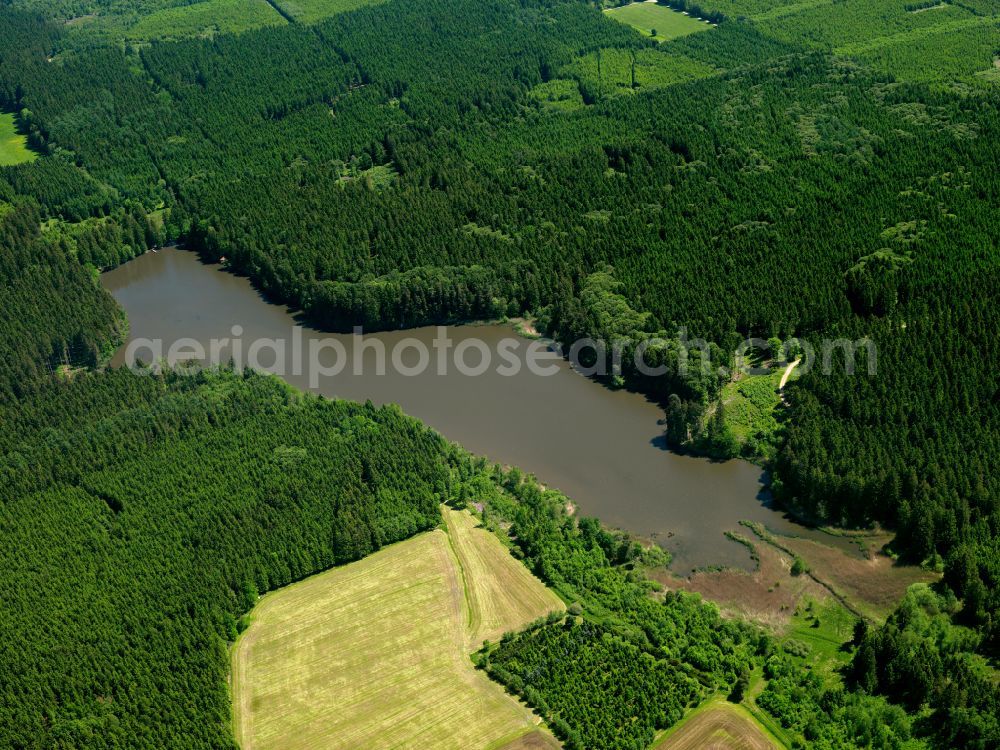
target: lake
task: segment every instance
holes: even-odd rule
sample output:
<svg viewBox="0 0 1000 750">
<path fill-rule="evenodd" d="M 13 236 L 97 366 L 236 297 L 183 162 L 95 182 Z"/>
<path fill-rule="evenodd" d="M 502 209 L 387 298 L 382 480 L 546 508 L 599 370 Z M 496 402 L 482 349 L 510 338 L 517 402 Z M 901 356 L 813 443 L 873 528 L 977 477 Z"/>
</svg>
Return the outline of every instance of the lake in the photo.
<svg viewBox="0 0 1000 750">
<path fill-rule="evenodd" d="M 807 533 L 767 506 L 762 469 L 744 461 L 715 462 L 666 451 L 662 441 L 662 410 L 638 394 L 608 389 L 574 371 L 567 362 L 546 351 L 545 345 L 517 336 L 508 325 L 469 325 L 448 327 L 445 332 L 453 344 L 442 375 L 433 340 L 442 334 L 436 327 L 363 335 L 367 350 L 355 357 L 356 336 L 322 333 L 301 324 L 288 309 L 266 302 L 246 279 L 201 262 L 194 253 L 173 247 L 146 254 L 101 276 L 103 284 L 125 309 L 130 319 L 130 342 L 159 338 L 164 351 L 184 337 L 188 351 L 196 342 L 208 352 L 213 341 L 240 339 L 244 357 L 254 341 L 284 340 L 283 378 L 296 387 L 334 397 L 381 404 L 394 403 L 470 451 L 534 474 L 544 485 L 562 490 L 584 514 L 658 542 L 674 555 L 673 569 L 681 574 L 708 565 L 752 566 L 747 549 L 723 537 L 726 530 L 738 530 L 740 519 L 762 522 L 779 533 Z M 343 365 L 341 374 L 309 378 L 309 368 L 294 367 L 295 350 L 314 353 L 327 373 Z M 516 375 L 499 368 L 501 347 L 509 359 L 524 362 L 532 355 L 547 374 L 535 374 L 525 364 Z M 277 346 L 257 343 L 258 362 L 265 368 L 279 367 Z M 484 348 L 493 353 L 493 365 L 479 375 L 463 374 L 456 362 L 465 362 L 465 370 L 479 370 Z M 419 365 L 421 347 L 430 354 L 431 366 L 419 374 L 406 374 Z M 386 347 L 385 373 L 378 373 L 378 346 Z M 118 351 L 112 364 L 123 364 L 128 343 Z M 155 357 L 149 347 L 138 354 L 147 363 Z M 395 350 L 403 372 L 390 365 Z"/>
</svg>

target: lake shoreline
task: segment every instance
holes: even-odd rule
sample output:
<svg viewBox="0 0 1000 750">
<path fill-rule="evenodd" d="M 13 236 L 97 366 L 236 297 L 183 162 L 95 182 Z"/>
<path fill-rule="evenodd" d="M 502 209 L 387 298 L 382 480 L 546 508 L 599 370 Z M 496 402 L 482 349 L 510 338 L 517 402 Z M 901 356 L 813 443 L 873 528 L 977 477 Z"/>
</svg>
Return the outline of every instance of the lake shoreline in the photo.
<svg viewBox="0 0 1000 750">
<path fill-rule="evenodd" d="M 662 409 L 645 395 L 609 387 L 574 370 L 564 358 L 552 356 L 553 376 L 540 377 L 524 371 L 510 378 L 488 372 L 480 377 L 422 375 L 408 378 L 396 373 L 357 376 L 347 371 L 318 387 L 302 374 L 283 377 L 292 386 L 329 397 L 398 404 L 403 410 L 471 452 L 503 465 L 516 466 L 566 495 L 585 514 L 640 538 L 653 538 L 673 555 L 675 572 L 720 565 L 748 569 L 753 563 L 745 549 L 723 537 L 725 531 L 737 530 L 740 520 L 757 521 L 779 531 L 796 527 L 772 506 L 766 487 L 766 474 L 757 466 L 741 460 L 716 462 L 667 450 L 662 441 Z M 195 251 L 166 247 L 143 255 L 101 275 L 102 282 L 129 314 L 129 341 L 142 337 L 173 341 L 186 336 L 202 341 L 228 337 L 237 325 L 250 337 L 279 339 L 293 331 L 305 344 L 353 346 L 350 334 L 322 334 L 285 306 L 272 303 L 245 277 L 203 262 Z M 477 323 L 444 327 L 454 342 L 484 345 L 494 351 L 503 338 L 521 356 L 538 341 L 519 337 L 513 322 L 496 325 Z M 405 340 L 431 347 L 437 326 L 373 333 L 369 339 L 390 349 Z M 371 373 L 376 358 L 365 351 L 364 373 Z M 124 344 L 111 364 L 122 365 Z"/>
</svg>

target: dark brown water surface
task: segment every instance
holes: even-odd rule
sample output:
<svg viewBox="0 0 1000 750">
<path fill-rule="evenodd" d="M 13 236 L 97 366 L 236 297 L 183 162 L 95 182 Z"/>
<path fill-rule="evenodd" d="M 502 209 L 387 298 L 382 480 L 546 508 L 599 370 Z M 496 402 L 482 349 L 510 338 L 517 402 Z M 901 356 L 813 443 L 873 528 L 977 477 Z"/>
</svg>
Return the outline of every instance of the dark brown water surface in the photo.
<svg viewBox="0 0 1000 750">
<path fill-rule="evenodd" d="M 501 341 L 523 361 L 530 343 L 505 326 L 471 325 L 446 329 L 454 343 L 475 339 L 484 342 L 493 354 L 494 365 L 479 377 L 460 374 L 449 352 L 446 375 L 438 375 L 433 341 L 439 330 L 427 328 L 363 336 L 387 346 L 386 374 L 377 375 L 375 351 L 365 352 L 363 374 L 355 375 L 351 354 L 355 340 L 353 336 L 324 334 L 300 325 L 286 309 L 265 302 L 247 280 L 200 262 L 192 252 L 168 248 L 142 256 L 102 276 L 102 282 L 129 314 L 131 338 L 162 339 L 164 353 L 180 338 L 193 338 L 208 350 L 212 339 L 234 338 L 233 326 L 241 326 L 244 356 L 254 339 L 284 339 L 287 354 L 283 377 L 292 385 L 335 397 L 379 404 L 393 402 L 472 452 L 535 474 L 542 483 L 565 492 L 585 515 L 597 516 L 605 523 L 656 539 L 674 554 L 673 568 L 681 573 L 706 565 L 751 566 L 747 549 L 724 538 L 723 531 L 737 530 L 740 519 L 760 521 L 777 531 L 808 533 L 764 505 L 761 469 L 744 461 L 714 462 L 672 453 L 662 448 L 662 410 L 637 394 L 609 390 L 573 371 L 567 363 L 554 357 L 544 363 L 556 371 L 548 377 L 531 373 L 525 365 L 515 377 L 497 374 Z M 348 353 L 348 364 L 340 375 L 320 378 L 311 386 L 307 365 L 309 347 L 339 341 Z M 420 376 L 406 376 L 391 366 L 391 347 L 406 339 L 422 342 L 431 354 L 431 366 Z M 296 375 L 291 360 L 294 338 L 301 340 L 304 368 Z M 412 346 L 401 357 L 405 367 L 415 366 L 418 356 Z M 269 368 L 275 359 L 269 347 L 259 355 L 260 364 Z M 331 367 L 337 358 L 332 350 L 324 350 L 320 361 Z M 467 352 L 464 361 L 475 367 L 481 356 L 474 350 Z M 127 345 L 117 353 L 114 364 L 123 364 Z M 138 354 L 147 363 L 154 356 L 145 349 Z M 221 348 L 226 361 L 232 349 Z"/>
</svg>

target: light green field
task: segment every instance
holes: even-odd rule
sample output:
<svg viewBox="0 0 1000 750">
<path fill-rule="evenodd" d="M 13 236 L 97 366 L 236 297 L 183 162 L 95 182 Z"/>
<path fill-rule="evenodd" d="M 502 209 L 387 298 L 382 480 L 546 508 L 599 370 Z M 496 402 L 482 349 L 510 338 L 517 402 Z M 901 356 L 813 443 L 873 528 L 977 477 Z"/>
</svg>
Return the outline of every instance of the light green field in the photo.
<svg viewBox="0 0 1000 750">
<path fill-rule="evenodd" d="M 711 28 L 710 24 L 652 2 L 640 2 L 604 11 L 611 17 L 636 29 L 645 36 L 652 36 L 660 41 L 666 41 Z"/>
<path fill-rule="evenodd" d="M 832 598 L 821 600 L 806 598 L 798 604 L 792 618 L 791 627 L 782 639 L 783 643 L 793 642 L 808 645 L 808 652 L 802 657 L 816 672 L 832 676 L 837 668 L 849 661 L 850 653 L 841 650 L 841 645 L 852 638 L 854 624 L 858 618 Z"/>
<path fill-rule="evenodd" d="M 22 135 L 17 132 L 15 117 L 13 114 L 0 114 L 0 166 L 8 166 L 31 161 L 37 159 L 37 154 L 28 148 L 26 136 Z"/>
<path fill-rule="evenodd" d="M 387 0 L 277 0 L 277 4 L 287 13 L 297 20 L 303 23 L 314 23 L 338 14 L 354 10 L 363 7 L 379 4 Z"/>
<path fill-rule="evenodd" d="M 805 7 L 830 4 L 833 0 L 706 0 L 697 4 L 707 11 L 717 11 L 732 19 L 743 18 L 751 18 L 756 20 L 762 17 L 768 17 L 797 12 Z"/>
<path fill-rule="evenodd" d="M 739 381 L 726 384 L 722 392 L 725 421 L 741 444 L 754 434 L 761 433 L 771 435 L 779 428 L 774 414 L 780 403 L 778 389 L 784 368 L 777 368 L 775 372 L 765 375 L 748 376 Z"/>
<path fill-rule="evenodd" d="M 252 613 L 253 622 L 232 650 L 234 730 L 243 750 L 321 750 L 365 747 L 496 748 L 532 733 L 542 744 L 537 717 L 474 667 L 468 655 L 486 638 L 493 638 L 563 606 L 561 602 L 510 555 L 496 537 L 481 529 L 467 512 L 445 511 L 447 532 L 438 529 L 386 548 L 358 562 L 328 571 L 263 597 Z"/>
<path fill-rule="evenodd" d="M 129 39 L 146 40 L 161 38 L 208 37 L 220 33 L 237 33 L 260 27 L 287 24 L 286 20 L 264 0 L 202 0 L 193 4 L 162 9 L 144 17 L 126 33 Z"/>
</svg>

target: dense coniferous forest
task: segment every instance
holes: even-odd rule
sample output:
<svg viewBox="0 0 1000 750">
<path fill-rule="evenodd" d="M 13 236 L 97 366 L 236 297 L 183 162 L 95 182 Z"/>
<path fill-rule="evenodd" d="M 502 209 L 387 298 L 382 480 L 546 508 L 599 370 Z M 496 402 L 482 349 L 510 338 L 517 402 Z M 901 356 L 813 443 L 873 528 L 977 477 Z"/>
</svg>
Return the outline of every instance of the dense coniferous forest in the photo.
<svg viewBox="0 0 1000 750">
<path fill-rule="evenodd" d="M 0 361 L 0 404 L 7 404 L 27 395 L 60 367 L 94 366 L 101 362 L 118 342 L 125 323 L 123 314 L 98 284 L 97 280 L 60 247 L 42 235 L 38 208 L 25 203 L 8 209 L 0 219 L 0 296 L 4 321 L 0 331 L 0 350 L 4 355 Z"/>
<path fill-rule="evenodd" d="M 5 552 L 4 619 L 2 743 L 13 747 L 224 746 L 230 744 L 222 649 L 257 594 L 436 524 L 436 502 L 476 487 L 495 496 L 495 511 L 513 525 L 517 550 L 541 577 L 583 608 L 583 620 L 541 624 L 484 655 L 492 673 L 538 708 L 569 743 L 600 748 L 624 721 L 619 696 L 602 695 L 592 673 L 603 663 L 626 685 L 661 680 L 671 705 L 648 706 L 621 746 L 642 746 L 704 690 L 734 684 L 746 663 L 760 664 L 769 681 L 759 704 L 815 747 L 897 747 L 909 738 L 938 747 L 997 747 L 995 662 L 1000 655 L 1000 372 L 997 340 L 1000 96 L 996 88 L 1000 6 L 991 0 L 948 2 L 931 12 L 886 1 L 796 4 L 759 0 L 670 3 L 719 25 L 663 44 L 605 17 L 591 3 L 538 0 L 398 0 L 320 20 L 169 39 L 128 36 L 135 21 L 182 4 L 164 0 L 10 0 L 0 3 L 0 102 L 42 158 L 0 169 L 0 404 Z M 738 451 L 716 407 L 743 337 L 801 339 L 822 355 L 824 339 L 871 340 L 877 347 L 877 370 L 816 367 L 789 386 L 772 468 L 775 497 L 806 520 L 857 527 L 881 524 L 898 532 L 893 552 L 944 573 L 937 591 L 909 595 L 885 625 L 859 631 L 846 690 L 832 694 L 752 631 L 682 598 L 657 600 L 628 572 L 637 552 L 592 524 L 570 521 L 528 483 L 469 468 L 436 438 L 395 412 L 301 399 L 267 379 L 221 374 L 194 383 L 85 372 L 104 363 L 128 325 L 94 275 L 169 239 L 248 275 L 268 297 L 300 309 L 319 327 L 379 329 L 528 314 L 555 340 L 664 338 L 650 355 L 667 373 L 649 378 L 627 363 L 605 380 L 645 392 L 664 404 L 669 442 L 722 456 Z M 681 370 L 677 330 L 707 342 L 706 366 Z M 580 655 L 566 672 L 524 680 L 562 648 Z M 580 705 L 574 684 L 594 686 L 593 701 Z"/>
<path fill-rule="evenodd" d="M 544 714 L 570 747 L 647 747 L 654 738 L 655 730 L 668 727 L 678 719 L 689 701 L 701 693 L 699 682 L 667 662 L 653 658 L 636 645 L 607 631 L 599 625 L 573 619 L 561 625 L 551 624 L 530 630 L 503 644 L 491 656 L 490 673 L 510 686 Z M 621 717 L 639 714 L 639 721 L 623 722 Z M 553 652 L 563 655 L 559 662 L 551 659 Z M 623 682 L 630 688 L 622 690 Z"/>
<path fill-rule="evenodd" d="M 10 748 L 231 747 L 227 645 L 245 625 L 240 620 L 262 593 L 339 563 L 353 560 L 440 522 L 439 503 L 448 481 L 442 439 L 395 409 L 329 402 L 299 395 L 273 378 L 227 374 L 159 379 L 122 371 L 49 383 L 15 409 L 6 409 L 0 472 L 5 490 L 0 516 L 5 539 L 2 583 L 4 643 L 0 650 L 5 696 L 0 714 L 0 744 Z"/>
</svg>

